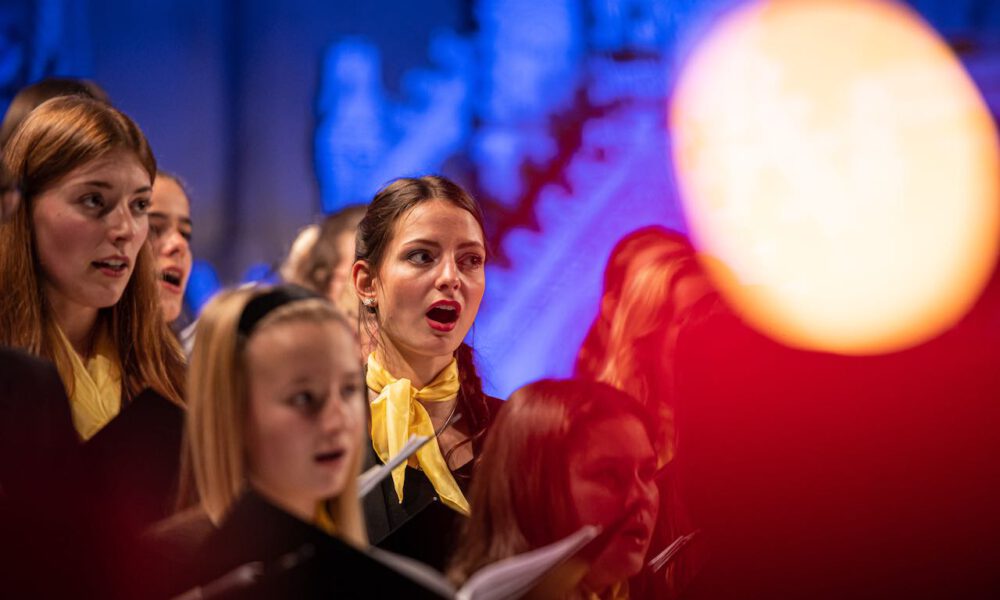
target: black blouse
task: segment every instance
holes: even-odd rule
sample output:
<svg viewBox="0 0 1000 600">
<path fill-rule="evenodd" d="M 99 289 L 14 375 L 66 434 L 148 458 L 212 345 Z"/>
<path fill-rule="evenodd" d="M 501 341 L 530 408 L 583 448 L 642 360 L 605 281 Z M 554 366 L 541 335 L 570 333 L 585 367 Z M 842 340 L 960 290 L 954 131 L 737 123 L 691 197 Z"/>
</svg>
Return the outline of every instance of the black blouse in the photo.
<svg viewBox="0 0 1000 600">
<path fill-rule="evenodd" d="M 430 481 L 421 470 L 407 466 L 402 503 L 398 501 L 392 477 L 387 477 L 362 500 L 369 540 L 371 544 L 388 551 L 418 560 L 442 572 L 458 540 L 465 517 L 442 503 Z M 464 495 L 468 493 L 472 478 L 475 458 L 452 472 Z M 369 440 L 363 469 L 382 463 Z M 500 399 L 487 396 L 490 413 L 489 419 L 491 424 L 504 403 Z M 472 448 L 478 457 L 481 441 Z"/>
<path fill-rule="evenodd" d="M 188 590 L 200 585 L 204 591 L 226 591 L 212 597 L 251 599 L 295 598 L 299 599 L 324 598 L 440 598 L 378 561 L 367 553 L 297 518 L 271 503 L 252 490 L 247 490 L 231 509 L 219 528 L 212 532 L 193 556 L 191 572 L 181 576 Z M 254 570 L 258 574 L 252 580 L 227 586 L 219 579 L 246 565 L 243 571 Z"/>
</svg>

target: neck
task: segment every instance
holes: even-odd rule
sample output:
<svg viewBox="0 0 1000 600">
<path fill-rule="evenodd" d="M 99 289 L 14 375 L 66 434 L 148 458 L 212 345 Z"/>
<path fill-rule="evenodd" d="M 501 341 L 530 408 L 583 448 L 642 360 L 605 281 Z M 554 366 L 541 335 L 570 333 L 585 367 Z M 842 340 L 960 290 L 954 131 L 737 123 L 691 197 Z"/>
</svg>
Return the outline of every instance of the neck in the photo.
<svg viewBox="0 0 1000 600">
<path fill-rule="evenodd" d="M 414 388 L 423 388 L 432 382 L 448 365 L 454 357 L 450 354 L 435 356 L 416 356 L 401 352 L 395 348 L 388 341 L 375 349 L 376 359 L 397 379 L 409 379 Z"/>
<path fill-rule="evenodd" d="M 96 330 L 98 312 L 96 308 L 86 307 L 65 299 L 57 294 L 49 294 L 48 298 L 55 320 L 77 354 L 85 358 L 89 355 Z"/>
</svg>

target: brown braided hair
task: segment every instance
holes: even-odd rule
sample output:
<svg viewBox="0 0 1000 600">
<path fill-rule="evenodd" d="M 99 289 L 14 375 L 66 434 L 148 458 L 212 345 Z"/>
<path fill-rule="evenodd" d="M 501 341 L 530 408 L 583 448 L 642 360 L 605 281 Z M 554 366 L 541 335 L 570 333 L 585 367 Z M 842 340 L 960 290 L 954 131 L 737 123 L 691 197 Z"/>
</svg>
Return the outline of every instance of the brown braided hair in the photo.
<svg viewBox="0 0 1000 600">
<path fill-rule="evenodd" d="M 431 175 L 421 177 L 396 179 L 384 187 L 375 195 L 357 229 L 355 260 L 365 260 L 373 271 L 377 271 L 382 263 L 396 222 L 417 204 L 432 200 L 444 200 L 472 214 L 485 237 L 485 228 L 482 210 L 474 198 L 457 184 L 441 176 Z M 475 365 L 474 350 L 464 341 L 454 353 L 457 362 L 460 384 L 458 408 L 469 431 L 469 438 L 449 450 L 446 457 L 446 462 L 456 449 L 468 443 L 473 443 L 473 452 L 477 455 L 491 419 L 490 405 L 483 390 L 482 382 Z M 379 334 L 376 330 L 377 308 L 359 305 L 359 331 L 364 328 L 373 343 L 377 342 Z"/>
</svg>

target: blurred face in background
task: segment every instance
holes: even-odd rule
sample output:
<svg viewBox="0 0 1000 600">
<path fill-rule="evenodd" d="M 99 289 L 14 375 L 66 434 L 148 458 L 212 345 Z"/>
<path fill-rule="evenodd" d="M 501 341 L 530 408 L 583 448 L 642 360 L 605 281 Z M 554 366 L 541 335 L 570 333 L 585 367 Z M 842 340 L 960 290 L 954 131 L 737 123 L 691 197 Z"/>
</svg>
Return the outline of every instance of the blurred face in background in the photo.
<svg viewBox="0 0 1000 600">
<path fill-rule="evenodd" d="M 317 502 L 338 496 L 356 473 L 355 464 L 359 461 L 363 428 L 366 424 L 366 403 L 356 342 L 352 333 L 341 322 L 300 320 L 273 324 L 252 334 L 246 350 L 249 402 L 246 438 L 250 480 L 255 489 L 274 502 L 307 521 L 312 521 Z"/>
<path fill-rule="evenodd" d="M 159 296 L 166 322 L 172 322 L 180 316 L 183 306 L 183 299 L 192 266 L 192 256 L 190 248 L 192 229 L 189 200 L 181 186 L 172 178 L 160 175 L 156 178 L 153 188 L 149 213 L 149 236 L 156 260 Z"/>
<path fill-rule="evenodd" d="M 653 534 L 659 503 L 657 486 L 653 480 L 657 461 L 647 430 L 637 417 L 628 413 L 587 422 L 575 435 L 569 460 L 570 490 L 581 524 L 606 525 L 625 513 L 632 513 L 617 529 L 617 533 L 594 562 L 584 581 L 589 589 L 598 592 L 615 583 L 626 580 L 640 571 Z"/>
</svg>

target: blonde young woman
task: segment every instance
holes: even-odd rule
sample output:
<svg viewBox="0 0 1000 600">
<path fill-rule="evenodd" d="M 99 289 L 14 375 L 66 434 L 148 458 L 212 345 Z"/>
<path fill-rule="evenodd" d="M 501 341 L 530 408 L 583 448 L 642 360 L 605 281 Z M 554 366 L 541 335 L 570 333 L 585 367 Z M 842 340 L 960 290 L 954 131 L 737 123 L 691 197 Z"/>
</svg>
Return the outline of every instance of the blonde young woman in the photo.
<svg viewBox="0 0 1000 600">
<path fill-rule="evenodd" d="M 134 121 L 104 102 L 78 96 L 49 99 L 28 114 L 4 147 L 3 159 L 21 191 L 22 200 L 0 233 L 0 345 L 19 348 L 55 363 L 69 400 L 73 424 L 88 462 L 83 475 L 88 499 L 94 499 L 95 517 L 127 534 L 165 515 L 175 486 L 182 424 L 183 355 L 161 316 L 155 281 L 153 258 L 146 243 L 148 228 L 147 208 L 157 167 L 148 143 Z"/>
<path fill-rule="evenodd" d="M 194 547 L 184 585 L 208 585 L 244 564 L 260 565 L 259 577 L 238 586 L 250 597 L 289 597 L 302 598 L 407 592 L 407 597 L 422 594 L 401 576 L 385 569 L 369 555 L 357 489 L 366 417 L 364 390 L 356 337 L 351 327 L 328 301 L 294 285 L 265 289 L 242 289 L 225 292 L 208 304 L 201 316 L 191 362 L 189 397 L 188 447 L 201 510 L 211 523 L 207 536 Z"/>
</svg>

